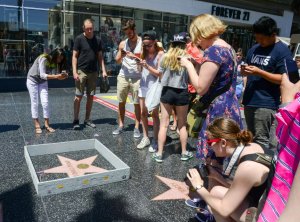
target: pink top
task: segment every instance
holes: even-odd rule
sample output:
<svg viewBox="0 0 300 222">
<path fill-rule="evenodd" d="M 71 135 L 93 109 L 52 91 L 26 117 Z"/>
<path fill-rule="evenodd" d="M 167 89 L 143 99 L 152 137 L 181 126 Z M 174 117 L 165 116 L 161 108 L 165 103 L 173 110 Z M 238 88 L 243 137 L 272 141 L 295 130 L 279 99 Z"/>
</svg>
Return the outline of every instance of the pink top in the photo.
<svg viewBox="0 0 300 222">
<path fill-rule="evenodd" d="M 278 138 L 280 147 L 279 150 L 278 159 L 276 164 L 276 168 L 274 177 L 272 181 L 272 185 L 268 194 L 265 204 L 261 213 L 259 216 L 258 222 L 268 221 L 269 222 L 273 222 L 277 221 L 279 217 L 282 213 L 284 209 L 288 199 L 288 197 L 299 162 L 300 158 L 300 93 L 297 93 L 294 101 L 285 107 L 280 109 L 276 115 L 278 123 L 278 126 L 276 130 L 276 134 Z"/>
</svg>

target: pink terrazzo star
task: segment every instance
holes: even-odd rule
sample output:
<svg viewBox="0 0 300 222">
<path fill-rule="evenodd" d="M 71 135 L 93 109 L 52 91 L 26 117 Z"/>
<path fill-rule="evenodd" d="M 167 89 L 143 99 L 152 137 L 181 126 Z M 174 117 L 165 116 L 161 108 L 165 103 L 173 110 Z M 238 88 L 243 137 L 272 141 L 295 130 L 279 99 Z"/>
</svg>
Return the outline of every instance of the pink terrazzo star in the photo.
<svg viewBox="0 0 300 222">
<path fill-rule="evenodd" d="M 167 191 L 159 195 L 152 199 L 153 200 L 169 200 L 184 199 L 186 200 L 191 198 L 188 195 L 190 191 L 189 190 L 189 186 L 184 182 L 182 182 L 159 176 L 155 175 L 155 176 L 169 187 L 171 188 Z"/>
<path fill-rule="evenodd" d="M 62 166 L 51 168 L 44 171 L 44 173 L 65 173 L 70 177 L 74 177 L 83 175 L 87 173 L 98 173 L 107 172 L 107 170 L 105 169 L 94 166 L 91 165 L 97 157 L 97 155 L 84 159 L 78 161 L 68 158 L 58 155 L 57 155 L 62 165 Z"/>
</svg>

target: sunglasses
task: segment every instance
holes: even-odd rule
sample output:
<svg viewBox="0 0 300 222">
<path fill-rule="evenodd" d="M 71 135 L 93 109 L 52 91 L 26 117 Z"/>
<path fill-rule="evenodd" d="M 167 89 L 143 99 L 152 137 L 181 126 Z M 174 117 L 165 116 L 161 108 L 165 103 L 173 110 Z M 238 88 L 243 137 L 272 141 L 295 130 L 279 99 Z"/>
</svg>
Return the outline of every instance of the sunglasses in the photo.
<svg viewBox="0 0 300 222">
<path fill-rule="evenodd" d="M 152 44 L 144 45 L 146 44 L 142 45 L 146 48 L 150 48 L 155 44 Z"/>
<path fill-rule="evenodd" d="M 215 139 L 211 139 L 206 141 L 209 146 L 212 146 L 212 143 L 216 142 L 216 143 L 222 140 L 220 139 L 222 138 L 213 138 Z"/>
</svg>

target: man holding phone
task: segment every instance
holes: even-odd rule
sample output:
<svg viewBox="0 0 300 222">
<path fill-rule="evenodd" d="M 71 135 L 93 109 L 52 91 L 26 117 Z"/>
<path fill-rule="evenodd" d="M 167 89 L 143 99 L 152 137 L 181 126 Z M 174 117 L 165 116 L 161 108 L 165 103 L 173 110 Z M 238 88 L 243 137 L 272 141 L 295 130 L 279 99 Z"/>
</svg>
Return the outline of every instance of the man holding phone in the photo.
<svg viewBox="0 0 300 222">
<path fill-rule="evenodd" d="M 134 137 L 139 139 L 140 135 L 139 126 L 141 118 L 141 112 L 139 103 L 138 92 L 140 84 L 141 71 L 138 67 L 139 60 L 141 55 L 142 45 L 142 40 L 137 34 L 135 30 L 135 24 L 133 20 L 129 20 L 123 25 L 122 29 L 127 37 L 127 38 L 119 44 L 118 52 L 115 59 L 118 64 L 122 64 L 119 74 L 117 78 L 117 95 L 119 103 L 118 110 L 118 123 L 119 125 L 117 129 L 113 131 L 113 135 L 118 135 L 124 131 L 124 127 L 125 107 L 127 98 L 129 93 L 131 92 L 133 104 L 134 102 L 135 120 Z"/>
<path fill-rule="evenodd" d="M 293 61 L 291 52 L 285 44 L 278 40 L 277 35 L 278 30 L 276 22 L 272 18 L 264 16 L 254 23 L 253 28 L 254 35 L 257 43 L 249 50 L 246 59 L 246 63 L 249 65 L 241 66 L 241 73 L 245 76 L 247 76 L 247 81 L 244 93 L 243 101 L 245 117 L 248 129 L 253 133 L 255 142 L 266 148 L 270 148 L 270 133 L 271 127 L 275 119 L 275 115 L 280 103 L 280 85 L 283 72 L 284 73 L 290 73 L 286 65 Z"/>
</svg>

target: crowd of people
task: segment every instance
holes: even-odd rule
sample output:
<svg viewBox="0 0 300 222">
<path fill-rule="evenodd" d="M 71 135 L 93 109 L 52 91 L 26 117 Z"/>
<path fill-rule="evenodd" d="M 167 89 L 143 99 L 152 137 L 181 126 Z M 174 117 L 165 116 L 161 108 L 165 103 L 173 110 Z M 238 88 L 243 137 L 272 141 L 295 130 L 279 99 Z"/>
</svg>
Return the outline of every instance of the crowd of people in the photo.
<svg viewBox="0 0 300 222">
<path fill-rule="evenodd" d="M 299 194 L 300 122 L 299 116 L 300 104 L 300 81 L 294 84 L 289 81 L 287 63 L 294 62 L 290 50 L 277 37 L 278 31 L 276 23 L 271 17 L 263 17 L 254 23 L 253 32 L 257 43 L 247 53 L 245 60 L 241 49 L 235 51 L 232 46 L 221 38 L 227 27 L 220 19 L 208 14 L 203 14 L 194 18 L 189 28 L 189 34 L 185 32 L 175 34 L 169 43 L 167 52 L 158 40 L 154 30 L 147 31 L 137 36 L 134 20 L 128 20 L 122 28 L 127 38 L 120 42 L 115 60 L 121 67 L 117 80 L 118 116 L 118 128 L 113 131 L 112 135 L 118 135 L 124 132 L 125 126 L 124 120 L 127 97 L 131 94 L 134 105 L 135 123 L 132 137 L 141 138 L 140 126 L 141 122 L 143 136 L 136 149 L 148 148 L 154 161 L 160 163 L 164 161 L 163 152 L 172 113 L 176 114 L 174 120 L 181 144 L 181 161 L 187 161 L 193 157 L 193 153 L 187 150 L 187 117 L 191 102 L 196 95 L 200 96 L 199 103 L 204 104 L 206 112 L 205 118 L 198 133 L 197 151 L 196 156 L 199 160 L 199 165 L 187 172 L 187 182 L 199 197 L 185 202 L 198 210 L 194 218 L 199 221 L 273 221 L 299 221 L 300 216 L 296 209 L 300 198 Z M 75 38 L 72 59 L 72 68 L 76 89 L 74 101 L 74 109 L 73 130 L 80 130 L 79 112 L 82 96 L 86 91 L 87 99 L 84 125 L 94 128 L 97 126 L 91 121 L 91 112 L 96 86 L 98 65 L 101 67 L 103 79 L 107 77 L 102 51 L 101 40 L 93 34 L 93 20 L 87 19 L 83 22 L 83 33 Z M 49 124 L 49 112 L 47 79 L 63 80 L 68 76 L 64 71 L 66 54 L 61 50 L 56 48 L 52 53 L 40 55 L 35 61 L 28 74 L 27 85 L 31 100 L 31 109 L 36 133 L 42 133 L 38 117 L 38 99 L 40 95 L 45 121 L 45 129 L 49 132 L 55 131 Z M 151 110 L 153 121 L 153 138 L 149 139 L 148 120 L 147 93 L 158 80 L 163 88 L 156 96 L 160 98 L 160 105 Z M 278 147 L 278 159 L 274 167 L 275 153 L 269 143 L 271 127 L 277 125 Z M 246 125 L 243 125 L 240 109 L 240 101 L 244 107 Z M 52 76 L 51 69 L 57 73 Z"/>
</svg>

